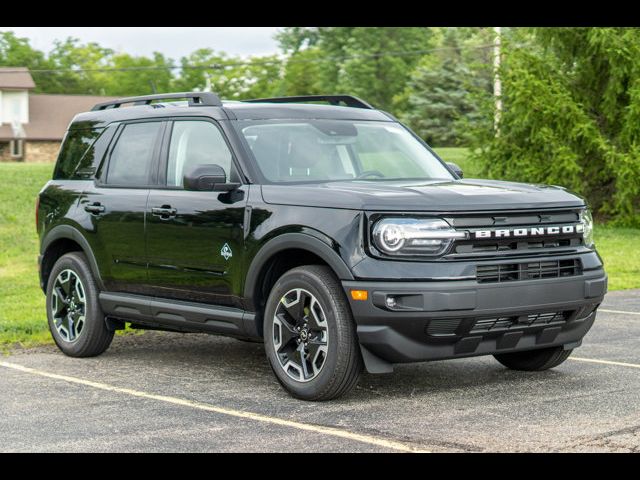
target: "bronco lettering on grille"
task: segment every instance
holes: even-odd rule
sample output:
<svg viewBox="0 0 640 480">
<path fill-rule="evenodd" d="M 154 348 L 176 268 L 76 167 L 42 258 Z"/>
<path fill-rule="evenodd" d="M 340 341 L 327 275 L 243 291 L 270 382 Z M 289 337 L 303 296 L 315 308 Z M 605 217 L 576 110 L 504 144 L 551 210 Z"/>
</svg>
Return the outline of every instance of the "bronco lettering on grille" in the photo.
<svg viewBox="0 0 640 480">
<path fill-rule="evenodd" d="M 576 233 L 580 234 L 584 232 L 584 227 L 581 223 L 574 225 L 555 226 L 541 227 L 522 228 L 508 229 L 480 230 L 472 232 L 474 238 L 482 239 L 493 238 L 522 237 L 544 236 L 551 235 L 564 235 Z"/>
</svg>

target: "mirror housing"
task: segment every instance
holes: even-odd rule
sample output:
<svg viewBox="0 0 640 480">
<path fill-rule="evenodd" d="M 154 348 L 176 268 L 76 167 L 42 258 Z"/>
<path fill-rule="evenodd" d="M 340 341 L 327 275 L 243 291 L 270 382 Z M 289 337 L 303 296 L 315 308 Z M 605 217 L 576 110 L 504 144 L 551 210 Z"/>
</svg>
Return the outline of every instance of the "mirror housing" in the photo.
<svg viewBox="0 0 640 480">
<path fill-rule="evenodd" d="M 461 178 L 463 178 L 463 172 L 461 168 L 456 164 L 452 162 L 446 162 L 447 166 L 458 176 Z"/>
<path fill-rule="evenodd" d="M 224 170 L 220 165 L 214 164 L 198 164 L 188 168 L 183 177 L 183 185 L 185 190 L 196 191 L 229 191 L 238 187 L 239 183 L 226 183 L 226 174 Z"/>
</svg>

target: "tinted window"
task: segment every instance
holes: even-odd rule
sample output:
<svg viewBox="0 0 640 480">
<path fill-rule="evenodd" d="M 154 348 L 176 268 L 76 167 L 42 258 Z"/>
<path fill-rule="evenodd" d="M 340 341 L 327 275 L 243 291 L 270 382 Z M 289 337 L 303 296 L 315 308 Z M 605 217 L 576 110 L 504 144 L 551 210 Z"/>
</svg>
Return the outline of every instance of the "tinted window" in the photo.
<svg viewBox="0 0 640 480">
<path fill-rule="evenodd" d="M 210 122 L 200 121 L 176 121 L 173 125 L 169 154 L 167 172 L 167 186 L 183 186 L 183 176 L 189 167 L 200 164 L 217 164 L 224 168 L 228 179 L 231 175 L 232 155 L 219 129 Z"/>
<path fill-rule="evenodd" d="M 292 182 L 346 180 L 378 181 L 408 179 L 452 179 L 451 174 L 435 156 L 403 127 L 395 122 L 336 120 L 302 120 L 298 121 L 241 121 L 236 124 L 249 145 L 264 176 L 271 182 Z"/>
<path fill-rule="evenodd" d="M 148 123 L 138 123 L 126 125 L 118 139 L 110 157 L 106 181 L 110 184 L 119 185 L 147 185 L 149 181 L 149 172 L 153 158 L 153 154 L 162 122 L 150 122 Z"/>
<path fill-rule="evenodd" d="M 103 131 L 103 129 L 85 129 L 81 130 L 71 130 L 67 132 L 63 141 L 54 173 L 53 179 L 70 179 L 76 177 L 76 171 L 85 169 L 92 166 L 94 157 L 92 149 L 94 143 Z"/>
</svg>

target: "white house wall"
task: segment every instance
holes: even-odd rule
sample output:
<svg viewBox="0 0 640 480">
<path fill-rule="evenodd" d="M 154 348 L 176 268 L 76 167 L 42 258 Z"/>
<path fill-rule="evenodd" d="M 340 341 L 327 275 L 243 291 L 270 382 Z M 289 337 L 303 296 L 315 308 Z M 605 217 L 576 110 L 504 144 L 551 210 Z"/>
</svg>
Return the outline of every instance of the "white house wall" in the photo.
<svg viewBox="0 0 640 480">
<path fill-rule="evenodd" d="M 6 123 L 10 124 L 17 120 L 21 123 L 29 123 L 29 104 L 28 91 L 6 91 L 0 91 L 0 123 Z"/>
</svg>

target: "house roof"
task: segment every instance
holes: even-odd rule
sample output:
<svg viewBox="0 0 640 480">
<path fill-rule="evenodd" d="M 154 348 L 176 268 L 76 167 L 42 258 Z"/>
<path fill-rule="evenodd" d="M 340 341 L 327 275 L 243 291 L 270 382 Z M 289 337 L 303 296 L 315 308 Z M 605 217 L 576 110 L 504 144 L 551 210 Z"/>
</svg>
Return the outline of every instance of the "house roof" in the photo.
<svg viewBox="0 0 640 480">
<path fill-rule="evenodd" d="M 0 67 L 0 89 L 32 89 L 36 87 L 32 77 L 27 68 L 23 67 Z"/>
<path fill-rule="evenodd" d="M 25 140 L 43 140 L 60 141 L 63 137 L 70 122 L 76 114 L 90 110 L 95 104 L 116 99 L 115 97 L 80 95 L 36 94 L 30 94 L 29 99 L 29 123 L 23 125 L 26 135 Z M 1 124 L 0 129 L 0 140 L 9 140 L 14 138 L 13 130 L 10 124 Z"/>
</svg>

